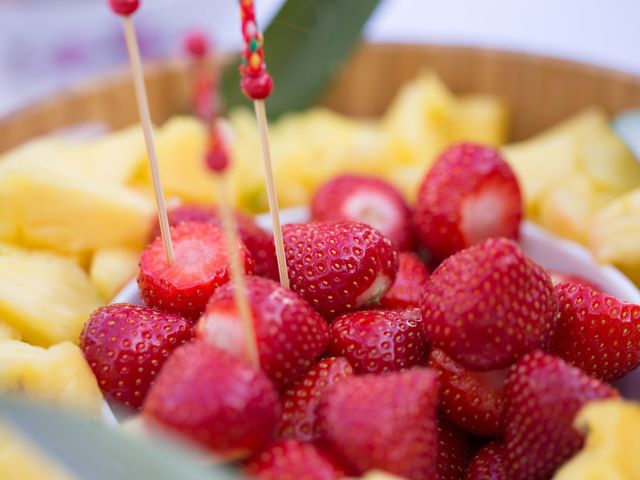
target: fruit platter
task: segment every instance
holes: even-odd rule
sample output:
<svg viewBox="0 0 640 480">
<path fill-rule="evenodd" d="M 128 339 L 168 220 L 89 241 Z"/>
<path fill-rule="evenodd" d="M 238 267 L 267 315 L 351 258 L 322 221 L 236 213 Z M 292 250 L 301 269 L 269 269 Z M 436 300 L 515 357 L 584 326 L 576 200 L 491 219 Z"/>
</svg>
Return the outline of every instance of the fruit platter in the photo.
<svg viewBox="0 0 640 480">
<path fill-rule="evenodd" d="M 339 76 L 325 103 L 272 120 L 265 115 L 278 78 L 271 78 L 252 0 L 240 1 L 243 41 L 239 88 L 252 104 L 219 115 L 206 39 L 197 34 L 186 39 L 189 63 L 142 70 L 132 19 L 140 5 L 136 0 L 110 0 L 111 9 L 123 22 L 132 70 L 121 80 L 131 86 L 133 118 L 110 112 L 100 118 L 107 131 L 95 135 L 44 134 L 33 110 L 0 122 L 8 133 L 0 160 L 0 394 L 15 401 L 47 405 L 76 414 L 112 433 L 144 442 L 160 439 L 209 471 L 224 467 L 237 479 L 587 480 L 640 478 L 640 463 L 630 452 L 640 433 L 640 167 L 627 132 L 628 121 L 611 117 L 640 97 L 640 80 L 591 73 L 591 83 L 634 84 L 625 102 L 596 90 L 531 117 L 513 103 L 503 83 L 506 100 L 479 82 L 471 95 L 454 93 L 446 66 L 455 55 L 439 60 L 425 47 L 429 60 L 373 100 L 367 87 L 353 97 L 345 93 L 348 82 L 361 83 L 370 53 L 358 53 L 347 76 Z M 84 479 L 3 415 L 0 401 L 0 479 Z M 177 72 L 186 94 L 156 106 L 153 81 L 147 92 L 143 78 L 167 78 Z M 398 47 L 397 65 L 406 62 L 412 47 Z M 153 125 L 151 109 L 168 112 Z M 74 124 L 96 120 L 69 116 Z M 19 125 L 32 125 L 25 138 Z"/>
</svg>

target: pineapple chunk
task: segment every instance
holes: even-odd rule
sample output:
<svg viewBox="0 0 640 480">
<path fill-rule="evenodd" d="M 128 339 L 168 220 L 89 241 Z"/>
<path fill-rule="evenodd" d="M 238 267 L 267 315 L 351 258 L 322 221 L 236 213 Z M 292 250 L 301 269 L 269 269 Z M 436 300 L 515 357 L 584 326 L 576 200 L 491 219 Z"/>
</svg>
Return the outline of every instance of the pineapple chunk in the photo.
<svg viewBox="0 0 640 480">
<path fill-rule="evenodd" d="M 493 96 L 485 95 L 469 95 L 458 98 L 458 106 L 453 124 L 452 141 L 467 141 L 496 146 L 501 145 L 507 140 L 508 120 L 508 110 L 505 103 Z"/>
<path fill-rule="evenodd" d="M 0 321 L 0 340 L 6 339 L 15 340 L 21 340 L 21 335 L 19 331 L 4 321 Z"/>
<path fill-rule="evenodd" d="M 139 254 L 136 250 L 122 249 L 105 249 L 95 252 L 90 269 L 90 278 L 92 283 L 98 292 L 105 301 L 110 301 L 128 281 L 136 275 L 138 263 Z"/>
<path fill-rule="evenodd" d="M 23 339 L 33 344 L 46 346 L 67 340 L 77 343 L 82 328 L 90 313 L 103 302 L 91 284 L 86 273 L 69 259 L 51 254 L 35 253 L 0 255 L 0 318 L 21 333 Z"/>
</svg>

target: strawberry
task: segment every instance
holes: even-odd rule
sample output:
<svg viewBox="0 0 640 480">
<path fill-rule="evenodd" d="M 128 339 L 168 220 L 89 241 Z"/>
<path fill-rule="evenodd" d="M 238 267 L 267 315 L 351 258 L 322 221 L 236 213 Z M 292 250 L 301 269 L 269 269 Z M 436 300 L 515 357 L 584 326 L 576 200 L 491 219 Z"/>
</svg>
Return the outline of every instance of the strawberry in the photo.
<svg viewBox="0 0 640 480">
<path fill-rule="evenodd" d="M 271 234 L 257 225 L 253 218 L 241 212 L 235 211 L 235 219 L 240 239 L 249 252 L 255 263 L 255 275 L 262 276 L 278 281 L 279 279 L 275 250 Z M 192 204 L 186 204 L 172 208 L 168 211 L 169 225 L 174 226 L 187 222 L 208 223 L 222 228 L 222 223 L 217 207 Z M 160 235 L 160 228 L 157 219 L 149 238 L 150 243 Z"/>
<path fill-rule="evenodd" d="M 602 291 L 602 288 L 594 282 L 577 275 L 550 271 L 549 274 L 551 279 L 554 286 L 564 282 L 571 282 L 578 285 L 590 287 L 594 290 L 598 291 Z"/>
<path fill-rule="evenodd" d="M 419 307 L 423 293 L 429 278 L 429 271 L 416 254 L 409 252 L 401 252 L 399 255 L 399 268 L 394 282 L 388 292 L 384 295 L 380 301 L 380 306 L 384 308 L 398 308 Z"/>
<path fill-rule="evenodd" d="M 482 372 L 476 372 L 468 370 L 453 360 L 440 350 L 434 348 L 429 357 L 429 366 L 437 370 L 439 383 L 441 387 L 441 411 L 447 419 L 467 431 L 480 436 L 500 436 L 503 431 L 502 413 L 503 409 L 503 388 L 507 370 L 501 370 Z"/>
<path fill-rule="evenodd" d="M 376 230 L 366 225 L 354 222 L 347 221 L 334 223 L 291 224 L 283 226 L 283 232 L 291 289 L 303 297 L 318 311 L 328 319 L 355 309 L 377 303 L 393 283 L 398 267 L 397 252 L 389 240 Z"/>
<path fill-rule="evenodd" d="M 485 445 L 480 449 L 472 459 L 467 470 L 465 480 L 510 480 L 506 470 L 503 446 L 496 442 L 492 442 Z"/>
<path fill-rule="evenodd" d="M 246 467 L 247 473 L 253 478 L 261 480 L 336 480 L 343 477 L 342 470 L 335 460 L 317 446 L 313 444 L 285 438 L 274 443 L 250 460 Z"/>
<path fill-rule="evenodd" d="M 437 424 L 438 436 L 437 459 L 437 468 L 438 480 L 463 480 L 467 467 L 474 453 L 475 449 L 463 431 L 443 419 L 439 419 Z"/>
<path fill-rule="evenodd" d="M 416 480 L 434 479 L 436 474 L 436 455 L 437 441 L 436 410 L 438 399 L 438 391 L 435 372 L 426 368 L 416 368 L 408 371 L 366 375 L 347 378 L 335 385 L 323 395 L 317 410 L 319 441 L 349 469 L 347 473 L 359 475 L 370 469 L 381 469 L 393 474 Z"/>
<path fill-rule="evenodd" d="M 183 223 L 172 229 L 171 234 L 176 261 L 170 265 L 166 259 L 162 240 L 158 238 L 145 249 L 141 255 L 138 282 L 142 298 L 146 304 L 163 310 L 180 314 L 194 321 L 201 315 L 210 297 L 217 288 L 228 281 L 230 276 L 226 243 L 221 229 L 212 225 L 200 223 Z M 243 265 L 247 274 L 254 273 L 254 263 L 245 246 L 238 242 Z"/>
<path fill-rule="evenodd" d="M 527 257 L 515 242 L 502 238 L 495 238 L 464 250 L 446 259 L 431 276 L 426 288 L 421 308 L 428 336 L 436 348 L 442 349 L 452 358 L 466 368 L 485 371 L 505 368 L 527 352 L 546 344 L 554 325 L 556 310 L 556 302 L 551 281 L 545 270 Z"/>
<path fill-rule="evenodd" d="M 537 350 L 526 355 L 510 369 L 505 385 L 505 422 L 504 455 L 509 478 L 515 480 L 532 480 L 549 478 L 556 468 L 576 453 L 583 445 L 583 436 L 573 428 L 573 421 L 576 414 L 586 402 L 617 396 L 617 392 L 610 386 L 590 377 L 578 368 L 570 366 L 561 359 Z"/>
<path fill-rule="evenodd" d="M 559 319 L 550 344 L 548 351 L 561 357 L 569 363 L 580 368 L 590 375 L 609 382 L 618 379 L 640 366 L 640 306 L 622 301 L 612 296 L 582 285 L 566 282 L 554 287 L 559 301 Z"/>
<path fill-rule="evenodd" d="M 402 195 L 395 187 L 383 180 L 373 177 L 354 175 L 341 175 L 324 184 L 314 195 L 311 205 L 311 213 L 313 221 L 330 222 L 349 220 L 366 224 L 377 229 L 388 238 L 401 251 L 411 250 L 415 242 L 411 216 L 411 212 Z"/>
<path fill-rule="evenodd" d="M 95 375 L 99 386 L 107 400 L 134 409 L 139 409 L 156 377 L 158 372 L 173 350 L 192 339 L 193 327 L 191 322 L 177 315 L 158 311 L 151 308 L 128 304 L 112 304 L 98 309 L 91 314 L 80 336 L 80 346 L 87 361 Z"/>
<path fill-rule="evenodd" d="M 501 236 L 517 240 L 522 213 L 522 201 L 520 189 L 515 175 L 498 151 L 490 147 L 464 143 L 452 147 L 441 154 L 424 179 L 419 190 L 415 207 L 414 220 L 418 237 L 434 256 L 443 259 L 461 250 L 481 242 L 491 237 Z"/>
<path fill-rule="evenodd" d="M 304 374 L 312 364 L 323 352 L 329 340 L 329 328 L 325 320 L 306 302 L 295 293 L 280 286 L 277 282 L 262 277 L 246 277 L 246 288 L 256 333 L 260 363 L 261 367 L 279 389 L 284 387 Z M 242 324 L 236 308 L 234 293 L 235 287 L 231 282 L 219 288 L 211 299 L 202 318 L 198 323 L 196 335 L 200 338 L 243 358 L 247 358 L 246 346 Z"/>
<path fill-rule="evenodd" d="M 165 364 L 149 392 L 142 411 L 145 419 L 151 423 L 187 437 L 223 457 L 233 457 L 255 453 L 261 449 L 273 436 L 280 414 L 280 407 L 276 389 L 263 372 L 217 348 L 202 341 L 196 341 L 178 348 Z"/>
<path fill-rule="evenodd" d="M 317 436 L 315 431 L 316 409 L 322 393 L 332 386 L 353 374 L 353 369 L 346 359 L 339 357 L 328 357 L 320 360 L 307 371 L 304 376 L 288 388 L 281 397 L 283 408 L 282 418 L 278 431 L 279 436 L 286 438 L 292 438 L 303 441 L 315 440 Z"/>
<path fill-rule="evenodd" d="M 357 373 L 376 373 L 400 370 L 423 364 L 426 356 L 427 342 L 420 312 L 416 307 L 402 310 L 368 310 L 349 313 L 335 319 L 330 328 L 331 338 L 328 349 L 331 354 L 345 357 Z"/>
</svg>

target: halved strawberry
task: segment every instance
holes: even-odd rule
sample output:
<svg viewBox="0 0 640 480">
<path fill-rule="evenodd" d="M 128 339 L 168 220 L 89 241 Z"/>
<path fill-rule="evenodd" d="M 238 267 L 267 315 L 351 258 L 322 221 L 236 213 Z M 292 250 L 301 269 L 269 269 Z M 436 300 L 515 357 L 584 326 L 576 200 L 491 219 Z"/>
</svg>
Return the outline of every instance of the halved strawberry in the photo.
<svg viewBox="0 0 640 480">
<path fill-rule="evenodd" d="M 555 291 L 559 300 L 559 318 L 548 351 L 561 357 L 569 363 L 580 368 L 590 375 L 609 382 L 618 379 L 640 366 L 640 306 L 619 300 L 615 297 L 575 283 L 565 282 L 556 286 Z"/>
<path fill-rule="evenodd" d="M 417 480 L 434 479 L 436 472 L 437 430 L 436 423 L 436 410 L 438 398 L 438 391 L 435 372 L 426 368 L 416 368 L 409 371 L 366 375 L 347 378 L 335 385 L 323 395 L 317 410 L 320 443 L 350 469 L 349 474 L 360 475 L 371 469 L 381 469 L 393 474 Z"/>
<path fill-rule="evenodd" d="M 427 283 L 429 278 L 429 272 L 427 268 L 417 255 L 411 252 L 401 252 L 399 255 L 399 268 L 394 282 L 388 292 L 384 295 L 380 301 L 380 306 L 384 308 L 398 308 L 419 307 Z"/>
<path fill-rule="evenodd" d="M 312 443 L 308 443 L 290 439 L 284 439 L 273 443 L 249 461 L 246 467 L 246 471 L 252 478 L 264 480 L 336 480 L 343 477 L 342 469 L 330 455 Z"/>
<path fill-rule="evenodd" d="M 166 311 L 177 313 L 194 320 L 200 316 L 213 292 L 230 279 L 228 253 L 222 229 L 209 224 L 199 223 L 183 223 L 172 229 L 171 234 L 176 259 L 171 265 L 167 262 L 162 241 L 159 237 L 145 249 L 141 255 L 138 280 L 141 296 L 147 305 Z M 238 247 L 245 273 L 250 274 L 254 273 L 254 263 L 245 246 L 239 241 Z"/>
<path fill-rule="evenodd" d="M 511 368 L 505 383 L 505 426 L 504 449 L 505 464 L 511 480 L 532 480 L 549 478 L 556 468 L 576 453 L 583 445 L 583 436 L 573 428 L 574 417 L 582 406 L 589 401 L 618 396 L 615 389 L 587 375 L 580 369 L 570 366 L 561 359 L 537 350 L 526 355 Z"/>
<path fill-rule="evenodd" d="M 590 287 L 594 290 L 598 291 L 602 291 L 603 289 L 593 281 L 589 280 L 577 275 L 573 274 L 569 274 L 553 271 L 548 271 L 553 284 L 555 286 L 561 283 L 567 282 L 571 282 L 578 285 Z"/>
<path fill-rule="evenodd" d="M 313 221 L 330 222 L 349 220 L 366 224 L 375 228 L 388 237 L 400 251 L 411 250 L 415 242 L 411 216 L 411 212 L 402 195 L 394 186 L 379 178 L 348 174 L 333 178 L 318 189 L 312 200 L 311 207 L 311 212 Z"/>
<path fill-rule="evenodd" d="M 441 349 L 466 368 L 485 371 L 505 368 L 527 352 L 545 345 L 551 334 L 556 314 L 556 300 L 550 278 L 544 269 L 528 258 L 515 242 L 502 238 L 495 238 L 464 250 L 448 258 L 432 274 L 426 288 L 421 309 L 428 336 L 435 346 Z"/>
<path fill-rule="evenodd" d="M 490 147 L 466 143 L 451 147 L 441 154 L 424 179 L 419 191 L 415 207 L 414 220 L 418 237 L 431 253 L 441 260 L 458 251 L 479 243 L 491 237 L 501 236 L 514 239 L 518 237 L 519 227 L 522 216 L 522 202 L 520 189 L 514 173 L 498 151 Z"/>
<path fill-rule="evenodd" d="M 471 443 L 466 434 L 455 426 L 440 417 L 437 424 L 438 436 L 437 459 L 437 468 L 438 480 L 463 480 L 468 465 L 476 449 Z"/>
<path fill-rule="evenodd" d="M 469 432 L 482 436 L 501 436 L 504 428 L 502 416 L 504 403 L 503 398 L 503 388 L 507 370 L 499 370 L 484 372 L 479 372 L 468 370 L 453 360 L 440 350 L 434 348 L 429 357 L 429 366 L 435 369 L 438 373 L 438 379 L 441 386 L 441 411 L 447 419 Z"/>
<path fill-rule="evenodd" d="M 311 306 L 295 293 L 282 287 L 275 281 L 259 277 L 246 277 L 245 284 L 257 339 L 260 365 L 277 387 L 280 389 L 303 375 L 324 350 L 329 340 L 329 328 L 326 322 Z M 247 358 L 245 335 L 237 310 L 234 295 L 235 286 L 230 282 L 218 289 L 211 299 L 197 327 L 197 336 L 240 358 Z"/>
<path fill-rule="evenodd" d="M 397 250 L 393 247 L 390 241 L 376 230 L 366 225 L 354 222 L 347 221 L 335 223 L 319 223 L 284 225 L 283 232 L 291 289 L 301 295 L 318 311 L 328 319 L 355 309 L 377 303 L 390 287 L 394 280 L 398 266 Z"/>
<path fill-rule="evenodd" d="M 247 456 L 260 450 L 273 436 L 281 411 L 276 389 L 263 372 L 217 348 L 202 341 L 195 341 L 178 348 L 165 364 L 151 389 L 143 406 L 143 417 L 153 425 L 158 425 L 194 441 L 223 457 Z"/>
<path fill-rule="evenodd" d="M 303 441 L 315 440 L 317 436 L 315 428 L 317 406 L 324 391 L 353 374 L 353 369 L 346 359 L 339 357 L 329 357 L 320 360 L 307 371 L 304 376 L 288 388 L 281 397 L 283 411 L 278 433 L 282 438 L 292 438 Z"/>
<path fill-rule="evenodd" d="M 173 350 L 192 339 L 193 333 L 193 326 L 191 322 L 177 315 L 158 311 L 151 308 L 128 304 L 112 304 L 100 308 L 93 312 L 86 323 L 80 336 L 80 346 L 87 361 L 95 375 L 99 386 L 107 400 L 135 409 L 140 408 L 158 372 Z"/>
<path fill-rule="evenodd" d="M 335 319 L 330 328 L 330 341 L 328 349 L 331 354 L 345 357 L 357 373 L 376 373 L 401 370 L 425 363 L 428 341 L 424 333 L 420 312 L 416 307 L 402 310 L 368 310 L 349 313 Z"/>
<path fill-rule="evenodd" d="M 493 442 L 485 445 L 480 449 L 472 459 L 469 466 L 464 480 L 510 480 L 506 470 L 504 452 L 503 446 L 499 443 Z"/>
</svg>

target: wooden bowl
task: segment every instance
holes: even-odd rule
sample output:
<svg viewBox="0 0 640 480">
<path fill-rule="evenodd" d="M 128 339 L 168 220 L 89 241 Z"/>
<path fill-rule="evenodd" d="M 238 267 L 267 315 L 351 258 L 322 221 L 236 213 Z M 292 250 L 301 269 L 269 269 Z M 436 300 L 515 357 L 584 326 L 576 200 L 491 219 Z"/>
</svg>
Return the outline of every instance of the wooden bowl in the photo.
<svg viewBox="0 0 640 480">
<path fill-rule="evenodd" d="M 429 68 L 435 70 L 455 93 L 478 92 L 495 94 L 505 99 L 512 110 L 511 138 L 515 140 L 525 138 L 585 107 L 598 104 L 612 114 L 628 108 L 640 106 L 640 77 L 574 62 L 519 53 L 463 47 L 426 45 L 364 44 L 337 76 L 324 99 L 324 104 L 342 113 L 359 116 L 375 116 L 382 113 L 400 86 L 414 76 L 419 69 Z M 36 136 L 83 122 L 100 122 L 112 128 L 120 128 L 137 122 L 138 118 L 131 80 L 126 70 L 85 85 L 75 87 L 0 120 L 0 151 L 6 150 Z M 190 85 L 187 74 L 188 64 L 182 60 L 147 65 L 146 75 L 153 118 L 158 124 L 175 114 L 189 111 Z"/>
</svg>

